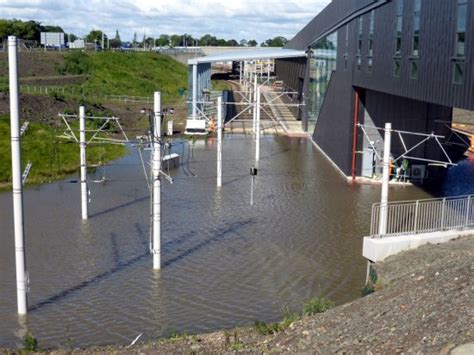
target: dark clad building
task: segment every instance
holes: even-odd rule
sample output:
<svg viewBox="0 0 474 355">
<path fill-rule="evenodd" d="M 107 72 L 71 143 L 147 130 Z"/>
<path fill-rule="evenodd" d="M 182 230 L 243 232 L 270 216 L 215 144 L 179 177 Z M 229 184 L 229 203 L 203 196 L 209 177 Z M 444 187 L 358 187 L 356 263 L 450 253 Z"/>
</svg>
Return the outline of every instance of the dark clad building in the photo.
<svg viewBox="0 0 474 355">
<path fill-rule="evenodd" d="M 278 60 L 276 64 L 276 74 L 289 88 L 299 93 L 298 99 L 306 104 L 298 114 L 305 129 L 313 135 L 313 140 L 346 175 L 352 175 L 354 162 L 357 175 L 370 176 L 373 169 L 373 155 L 369 141 L 380 150 L 383 145 L 383 135 L 375 130 L 365 132 L 356 128 L 356 159 L 354 159 L 354 123 L 358 122 L 368 126 L 383 126 L 385 122 L 392 122 L 394 129 L 425 133 L 433 133 L 449 136 L 453 107 L 474 111 L 474 73 L 472 63 L 474 44 L 472 24 L 474 0 L 334 0 L 286 45 L 289 49 L 308 50 L 308 58 Z M 425 159 L 443 159 L 443 154 L 435 142 L 429 142 L 419 147 L 412 155 Z M 403 153 L 401 141 L 394 140 L 391 151 L 399 154 Z M 418 137 L 406 137 L 406 144 L 416 144 Z"/>
</svg>

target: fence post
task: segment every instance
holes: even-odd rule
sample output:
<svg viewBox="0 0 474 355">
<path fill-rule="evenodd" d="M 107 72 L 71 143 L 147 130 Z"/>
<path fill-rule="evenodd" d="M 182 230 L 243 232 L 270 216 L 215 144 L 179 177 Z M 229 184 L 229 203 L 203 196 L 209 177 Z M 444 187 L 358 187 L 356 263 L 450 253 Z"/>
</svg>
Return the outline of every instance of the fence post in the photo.
<svg viewBox="0 0 474 355">
<path fill-rule="evenodd" d="M 445 221 L 444 223 L 445 217 L 445 212 L 446 198 L 443 198 L 442 210 L 441 223 L 441 229 L 443 232 L 445 225 Z"/>
<path fill-rule="evenodd" d="M 417 222 L 419 210 L 419 201 L 416 201 L 415 212 L 414 229 L 414 233 L 417 234 L 418 225 Z"/>
<path fill-rule="evenodd" d="M 389 193 L 390 167 L 391 134 L 392 126 L 388 121 L 385 125 L 384 145 L 383 168 L 383 178 L 381 196 L 380 210 L 379 225 L 379 230 L 378 232 L 380 236 L 387 234 L 388 216 L 388 197 Z"/>
<path fill-rule="evenodd" d="M 471 196 L 469 195 L 467 199 L 466 217 L 465 220 L 465 228 L 467 229 L 469 225 L 470 210 L 471 204 Z"/>
</svg>

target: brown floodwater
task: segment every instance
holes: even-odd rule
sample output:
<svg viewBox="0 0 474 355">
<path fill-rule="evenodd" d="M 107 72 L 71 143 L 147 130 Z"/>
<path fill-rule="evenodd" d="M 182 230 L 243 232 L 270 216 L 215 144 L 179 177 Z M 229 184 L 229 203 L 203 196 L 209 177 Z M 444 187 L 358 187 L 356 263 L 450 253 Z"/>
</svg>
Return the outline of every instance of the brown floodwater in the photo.
<svg viewBox="0 0 474 355">
<path fill-rule="evenodd" d="M 29 312 L 26 322 L 19 322 L 16 312 L 15 273 L 11 193 L 0 194 L 0 345 L 10 347 L 19 344 L 27 330 L 38 339 L 40 347 L 127 344 L 142 332 L 142 340 L 157 338 L 176 332 L 194 333 L 251 324 L 256 320 L 273 321 L 281 319 L 283 310 L 298 311 L 306 299 L 323 295 L 339 304 L 359 297 L 365 279 L 366 263 L 362 256 L 362 237 L 369 232 L 371 205 L 379 200 L 380 186 L 350 186 L 308 140 L 266 136 L 262 139 L 259 171 L 255 186 L 255 204 L 250 207 L 250 183 L 249 168 L 253 164 L 254 148 L 248 136 L 233 135 L 225 137 L 223 187 L 216 189 L 216 142 L 212 140 L 194 142 L 192 151 L 179 143 L 174 149 L 185 156 L 186 169 L 173 169 L 174 184 L 163 183 L 163 203 L 162 270 L 154 273 L 149 248 L 149 195 L 137 153 L 132 148 L 129 155 L 105 168 L 105 177 L 112 180 L 106 184 L 91 184 L 90 219 L 85 223 L 80 220 L 80 186 L 67 180 L 24 190 L 27 261 L 30 279 Z M 391 189 L 391 200 L 425 198 L 429 195 L 417 187 L 397 187 Z M 98 179 L 104 175 L 104 169 L 99 169 L 89 177 Z"/>
</svg>

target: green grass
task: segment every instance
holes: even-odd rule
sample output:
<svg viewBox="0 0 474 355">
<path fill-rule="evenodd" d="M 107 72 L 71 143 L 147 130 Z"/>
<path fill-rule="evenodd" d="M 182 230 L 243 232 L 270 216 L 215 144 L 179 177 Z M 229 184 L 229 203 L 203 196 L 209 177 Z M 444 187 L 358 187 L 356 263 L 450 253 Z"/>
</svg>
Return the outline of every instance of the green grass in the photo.
<svg viewBox="0 0 474 355">
<path fill-rule="evenodd" d="M 138 53 L 106 52 L 94 53 L 71 52 L 65 55 L 65 63 L 58 70 L 60 74 L 88 74 L 88 80 L 82 84 L 74 86 L 78 89 L 82 88 L 88 95 L 117 95 L 140 96 L 152 96 L 153 92 L 162 91 L 162 100 L 166 103 L 175 102 L 179 97 L 179 89 L 187 87 L 187 67 L 171 58 L 162 54 L 148 52 Z"/>
<path fill-rule="evenodd" d="M 334 303 L 331 301 L 322 297 L 317 297 L 319 298 L 314 298 L 305 303 L 303 309 L 303 314 L 306 316 L 310 316 L 318 313 L 322 313 L 328 310 L 333 307 L 334 307 Z"/>
<path fill-rule="evenodd" d="M 288 307 L 283 307 L 283 319 L 281 322 L 271 323 L 267 323 L 257 320 L 255 321 L 254 325 L 254 329 L 258 334 L 263 335 L 270 335 L 278 333 L 285 330 L 287 328 L 293 323 L 298 320 L 303 316 L 309 316 L 314 315 L 318 313 L 322 313 L 335 306 L 333 302 L 323 297 L 316 297 L 318 298 L 313 298 L 304 303 L 302 313 L 295 312 L 297 313 L 290 312 Z"/>
<path fill-rule="evenodd" d="M 54 128 L 44 124 L 36 123 L 31 123 L 26 133 L 22 138 L 22 163 L 24 168 L 28 162 L 32 162 L 32 168 L 27 180 L 27 184 L 34 185 L 49 182 L 63 178 L 79 171 L 79 145 L 56 137 L 64 131 L 64 129 Z M 10 127 L 8 116 L 0 116 L 0 189 L 4 190 L 11 188 L 11 160 Z M 119 145 L 108 145 L 89 145 L 87 152 L 87 158 L 88 164 L 95 164 L 102 163 L 116 159 L 122 156 L 126 153 L 126 147 Z M 92 123 L 88 123 L 88 128 L 92 127 Z"/>
<path fill-rule="evenodd" d="M 228 90 L 232 90 L 232 86 L 229 82 L 222 80 L 212 80 L 212 82 L 211 82 L 213 90 L 222 91 Z"/>
</svg>

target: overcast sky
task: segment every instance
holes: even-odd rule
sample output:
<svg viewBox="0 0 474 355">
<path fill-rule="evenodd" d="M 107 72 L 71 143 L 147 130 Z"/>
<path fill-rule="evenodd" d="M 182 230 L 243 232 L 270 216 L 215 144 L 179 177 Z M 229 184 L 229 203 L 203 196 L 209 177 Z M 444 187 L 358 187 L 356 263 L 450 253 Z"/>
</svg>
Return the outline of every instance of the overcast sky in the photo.
<svg viewBox="0 0 474 355">
<path fill-rule="evenodd" d="M 48 24 L 61 26 L 64 30 L 81 36 L 87 34 L 92 28 L 104 30 L 112 38 L 117 28 L 120 32 L 122 40 L 131 40 L 134 33 L 141 39 L 144 32 L 149 36 L 162 34 L 187 33 L 198 36 L 209 33 L 221 38 L 230 39 L 255 39 L 260 43 L 266 39 L 278 36 L 292 37 L 332 0 L 325 0 L 181 0 L 16 0 L 0 0 L 0 17 L 10 19 L 35 20 Z"/>
</svg>

